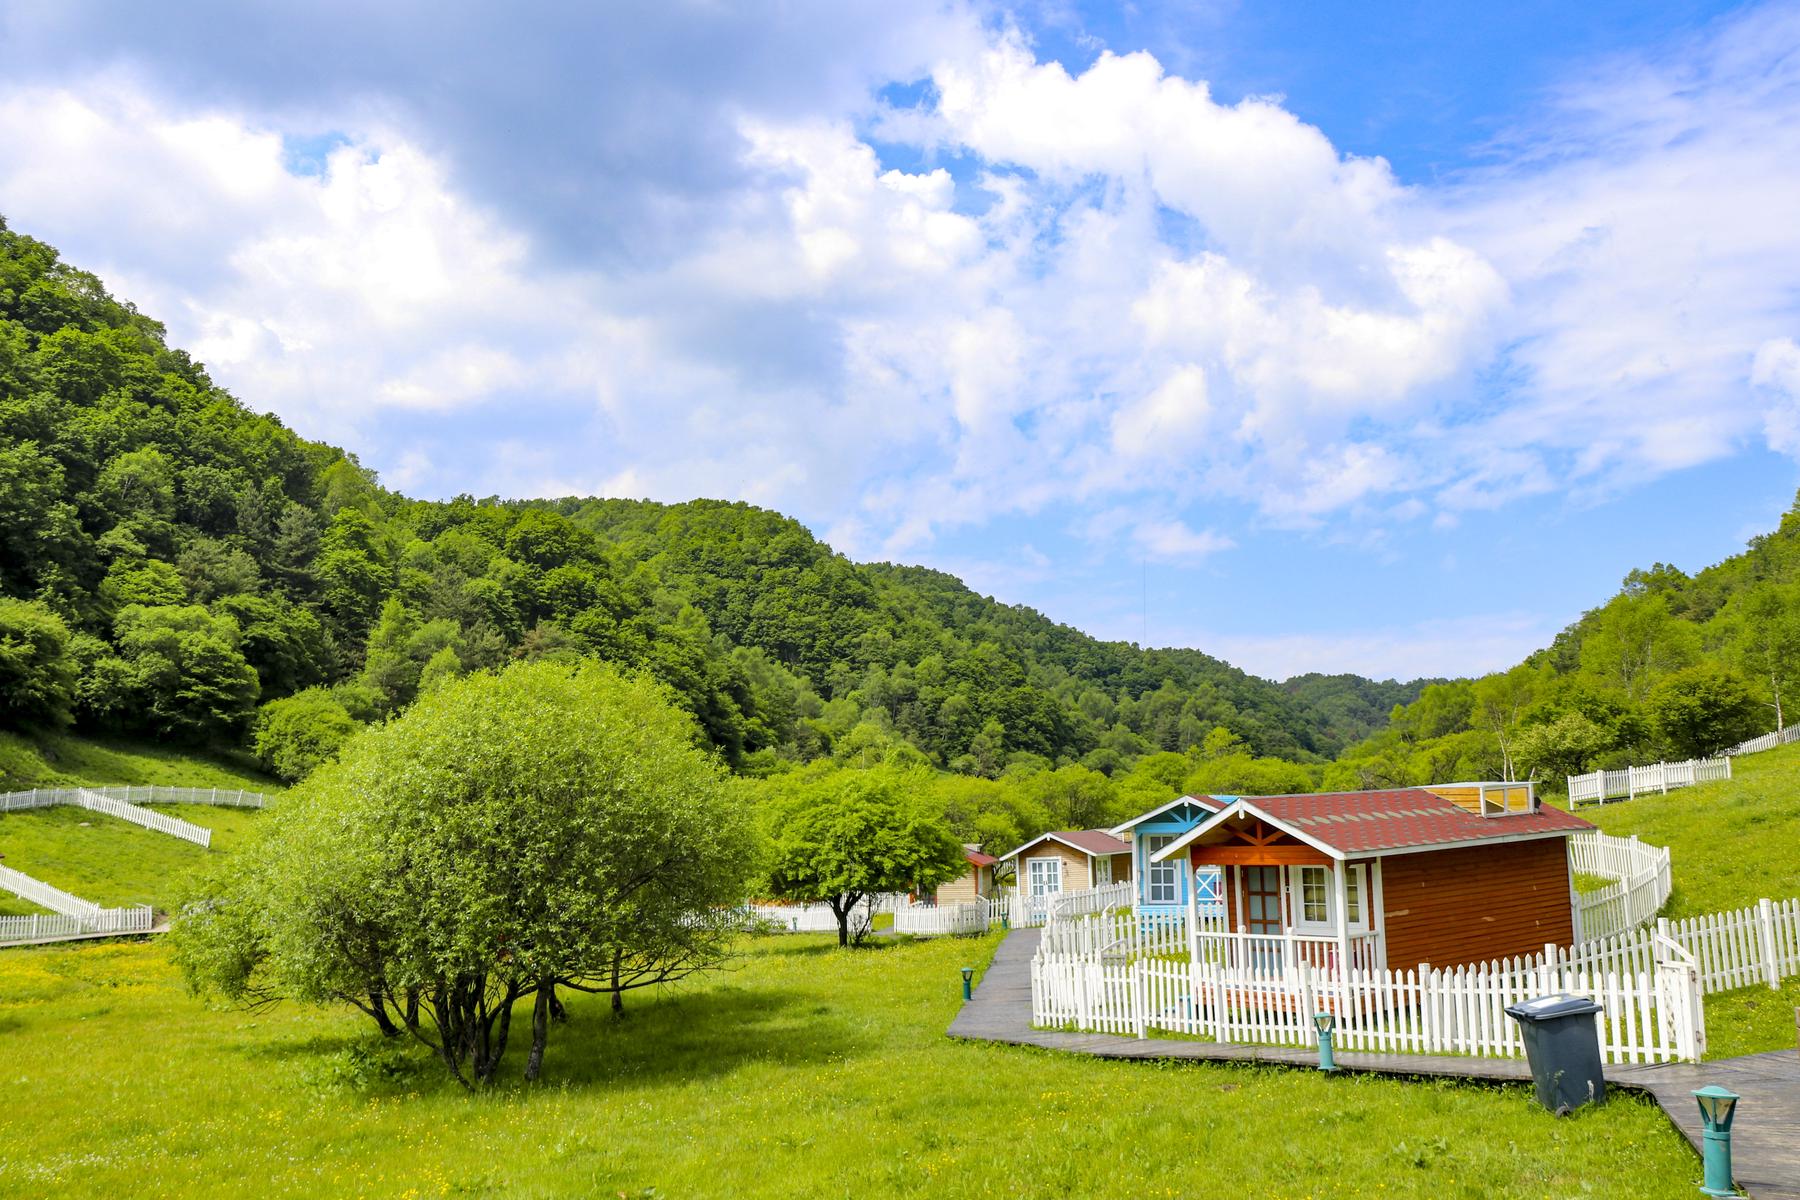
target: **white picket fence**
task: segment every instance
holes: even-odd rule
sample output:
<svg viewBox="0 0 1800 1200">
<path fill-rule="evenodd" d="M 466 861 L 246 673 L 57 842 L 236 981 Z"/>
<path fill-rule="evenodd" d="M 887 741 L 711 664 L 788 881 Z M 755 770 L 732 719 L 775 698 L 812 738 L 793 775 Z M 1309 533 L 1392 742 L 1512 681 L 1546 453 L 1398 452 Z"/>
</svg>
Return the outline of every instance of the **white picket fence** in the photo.
<svg viewBox="0 0 1800 1200">
<path fill-rule="evenodd" d="M 1667 900 L 1673 885 L 1670 849 L 1644 844 L 1635 837 L 1619 838 L 1595 831 L 1576 835 L 1568 839 L 1571 870 L 1611 878 L 1616 882 L 1592 892 L 1578 894 L 1575 902 L 1576 942 L 1584 942 L 1611 937 L 1637 928 L 1652 920 Z"/>
<path fill-rule="evenodd" d="M 1495 964 L 1442 971 L 1328 971 L 1301 964 L 1276 977 L 1206 962 L 1184 963 L 1143 959 L 1122 964 L 1032 961 L 1033 1020 L 1039 1025 L 1145 1037 L 1152 1030 L 1238 1042 L 1306 1047 L 1317 1043 L 1312 1017 L 1323 1010 L 1335 1014 L 1337 1045 L 1345 1050 L 1513 1057 L 1524 1053 L 1518 1026 L 1504 1011 L 1508 1005 L 1552 992 L 1567 991 L 1594 997 L 1604 1010 L 1596 1018 L 1603 1057 L 1614 1063 L 1697 1060 L 1704 1049 L 1703 1011 L 1692 965 L 1670 961 L 1650 971 L 1627 974 L 1524 965 Z"/>
<path fill-rule="evenodd" d="M 1102 913 L 1109 909 L 1132 906 L 1135 898 L 1134 885 L 1128 880 L 1092 888 L 1059 893 L 1051 898 L 1049 916 L 1051 920 L 1061 920 Z"/>
<path fill-rule="evenodd" d="M 836 932 L 838 927 L 836 915 L 828 904 L 822 902 L 804 903 L 751 903 L 744 904 L 740 911 L 746 919 L 770 926 L 777 932 Z M 885 893 L 867 897 L 851 910 L 851 928 L 871 925 L 875 913 L 896 912 L 908 903 L 904 893 Z"/>
<path fill-rule="evenodd" d="M 1186 910 L 1140 914 L 1125 906 L 1079 917 L 1055 919 L 1046 924 L 1040 937 L 1038 953 L 1040 957 L 1078 958 L 1097 962 L 1104 958 L 1118 959 L 1145 956 L 1186 955 L 1189 950 Z M 1222 915 L 1216 922 L 1222 928 Z"/>
<path fill-rule="evenodd" d="M 1794 725 L 1753 738 L 1725 751 L 1725 755 L 1732 756 L 1761 752 L 1800 740 L 1800 725 Z"/>
<path fill-rule="evenodd" d="M 1665 794 L 1672 789 L 1731 778 L 1731 762 L 1728 756 L 1605 771 L 1598 771 L 1585 775 L 1567 777 L 1570 807 L 1575 808 L 1584 803 L 1603 803 L 1617 799 L 1632 799 L 1639 795 L 1654 793 Z"/>
<path fill-rule="evenodd" d="M 0 888 L 51 911 L 54 915 L 41 914 L 0 917 L 0 944 L 90 933 L 141 932 L 151 929 L 154 915 L 148 906 L 105 908 L 10 868 L 0 866 Z"/>
<path fill-rule="evenodd" d="M 986 932 L 995 916 L 995 902 L 977 900 L 940 906 L 930 902 L 905 905 L 895 911 L 894 932 L 927 936 L 942 935 L 976 934 Z"/>
<path fill-rule="evenodd" d="M 77 792 L 88 792 L 133 805 L 158 804 L 198 804 L 262 809 L 269 805 L 265 793 L 233 789 L 176 787 L 157 785 L 105 785 L 93 787 L 43 788 L 0 794 L 0 812 L 75 803 L 69 794 Z"/>
</svg>

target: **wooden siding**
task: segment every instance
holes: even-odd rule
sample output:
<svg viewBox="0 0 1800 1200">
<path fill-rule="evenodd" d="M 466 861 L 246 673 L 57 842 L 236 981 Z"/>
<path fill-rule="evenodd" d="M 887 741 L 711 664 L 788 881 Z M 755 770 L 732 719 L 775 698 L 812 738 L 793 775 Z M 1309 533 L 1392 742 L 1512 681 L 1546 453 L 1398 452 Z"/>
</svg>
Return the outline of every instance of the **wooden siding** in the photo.
<svg viewBox="0 0 1800 1200">
<path fill-rule="evenodd" d="M 1478 784 L 1455 786 L 1429 786 L 1426 790 L 1476 815 L 1492 815 L 1500 812 L 1523 813 L 1532 811 L 1532 790 L 1527 783 L 1509 784 Z M 1485 791 L 1487 805 L 1493 806 L 1491 812 L 1484 812 L 1483 796 Z"/>
<path fill-rule="evenodd" d="M 1089 859 L 1085 853 L 1058 841 L 1048 839 L 1018 857 L 1018 884 L 1021 896 L 1031 895 L 1028 861 L 1033 859 L 1046 858 L 1060 858 L 1063 862 L 1061 881 L 1061 890 L 1065 892 L 1088 889 L 1091 885 Z"/>
<path fill-rule="evenodd" d="M 1391 856 L 1382 861 L 1382 899 L 1388 962 L 1393 969 L 1408 969 L 1419 962 L 1442 968 L 1541 951 L 1547 942 L 1567 947 L 1573 940 L 1570 886 L 1564 838 L 1546 838 L 1529 841 Z"/>
<path fill-rule="evenodd" d="M 1132 853 L 1128 852 L 1111 855 L 1112 869 L 1112 877 L 1114 882 L 1124 882 L 1132 879 Z"/>
<path fill-rule="evenodd" d="M 949 905 L 973 901 L 992 894 L 990 867 L 971 867 L 969 872 L 958 878 L 939 886 L 934 897 L 938 905 Z"/>
</svg>

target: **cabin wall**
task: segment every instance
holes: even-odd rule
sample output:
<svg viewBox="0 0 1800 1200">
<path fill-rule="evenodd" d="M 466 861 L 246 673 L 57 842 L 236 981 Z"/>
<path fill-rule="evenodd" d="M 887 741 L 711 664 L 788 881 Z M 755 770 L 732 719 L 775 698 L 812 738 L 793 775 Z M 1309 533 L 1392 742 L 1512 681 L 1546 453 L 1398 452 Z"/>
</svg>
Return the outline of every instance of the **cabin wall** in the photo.
<svg viewBox="0 0 1800 1200">
<path fill-rule="evenodd" d="M 1539 952 L 1548 942 L 1567 947 L 1573 940 L 1572 905 L 1565 839 L 1543 839 L 1384 857 L 1381 886 L 1388 964 L 1395 969 L 1409 969 L 1422 962 L 1440 968 Z"/>
<path fill-rule="evenodd" d="M 965 875 L 939 886 L 935 894 L 935 901 L 940 905 L 951 905 L 975 901 L 991 893 L 991 885 L 988 877 L 989 867 L 974 867 Z"/>
<path fill-rule="evenodd" d="M 1053 840 L 1047 841 L 1019 856 L 1017 885 L 1022 896 L 1030 896 L 1030 875 L 1028 862 L 1033 859 L 1054 857 L 1062 860 L 1061 890 L 1065 892 L 1088 889 L 1091 885 L 1089 859 L 1085 853 Z"/>
</svg>

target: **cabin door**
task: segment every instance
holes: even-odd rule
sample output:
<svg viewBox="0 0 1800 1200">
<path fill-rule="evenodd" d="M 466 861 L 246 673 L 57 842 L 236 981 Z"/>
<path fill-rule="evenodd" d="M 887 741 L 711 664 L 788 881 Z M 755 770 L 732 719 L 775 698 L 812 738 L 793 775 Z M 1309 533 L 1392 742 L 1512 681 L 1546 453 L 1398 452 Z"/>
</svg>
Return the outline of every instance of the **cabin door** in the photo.
<svg viewBox="0 0 1800 1200">
<path fill-rule="evenodd" d="M 1252 866 L 1244 868 L 1245 922 L 1248 933 L 1279 936 L 1283 931 L 1280 888 L 1280 870 L 1272 866 Z"/>
</svg>

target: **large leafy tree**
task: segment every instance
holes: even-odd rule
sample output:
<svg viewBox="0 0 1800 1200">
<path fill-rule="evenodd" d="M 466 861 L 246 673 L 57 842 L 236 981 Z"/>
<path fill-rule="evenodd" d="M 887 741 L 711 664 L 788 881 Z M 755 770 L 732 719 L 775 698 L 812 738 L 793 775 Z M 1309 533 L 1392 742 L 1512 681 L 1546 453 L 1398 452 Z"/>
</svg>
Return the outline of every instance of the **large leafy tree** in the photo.
<svg viewBox="0 0 1800 1200">
<path fill-rule="evenodd" d="M 600 665 L 539 661 L 445 683 L 427 693 L 399 718 L 355 738 L 272 811 L 266 832 L 177 924 L 177 957 L 193 986 L 251 1003 L 281 997 L 354 1005 L 392 1034 L 408 1033 L 430 1046 L 456 1078 L 472 1087 L 492 1080 L 507 1049 L 514 1007 L 532 999 L 532 1047 L 526 1074 L 535 1078 L 542 1062 L 556 986 L 601 990 L 684 974 L 720 963 L 733 931 L 731 912 L 744 896 L 753 855 L 749 824 L 714 757 L 696 745 L 696 729 L 659 684 Z"/>
<path fill-rule="evenodd" d="M 1754 733 L 1758 724 L 1758 705 L 1741 677 L 1714 665 L 1702 664 L 1672 674 L 1658 683 L 1649 696 L 1648 708 L 1656 729 L 1669 754 L 1686 758 L 1710 754 L 1732 745 Z"/>
<path fill-rule="evenodd" d="M 815 777 L 773 800 L 767 813 L 770 845 L 766 889 L 775 898 L 827 903 L 837 917 L 840 946 L 861 940 L 869 930 L 855 918 L 864 900 L 882 893 L 931 890 L 965 870 L 962 847 L 944 819 L 942 807 L 929 799 L 930 775 L 882 766 L 865 770 L 838 770 Z"/>
<path fill-rule="evenodd" d="M 69 648 L 70 633 L 60 617 L 41 603 L 0 598 L 0 718 L 25 724 L 62 725 L 70 721 L 77 671 Z"/>
</svg>

